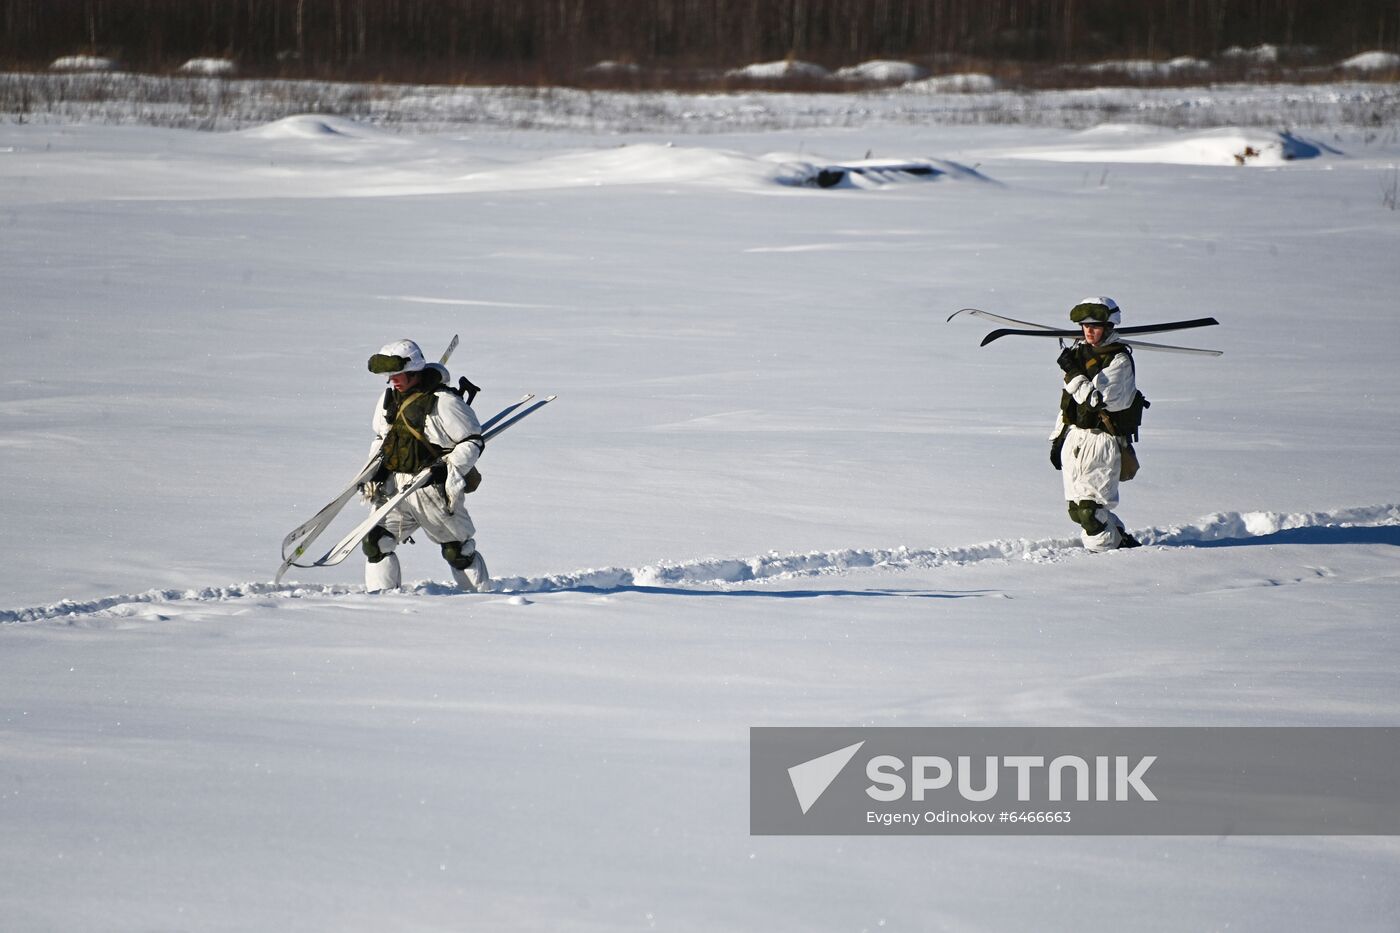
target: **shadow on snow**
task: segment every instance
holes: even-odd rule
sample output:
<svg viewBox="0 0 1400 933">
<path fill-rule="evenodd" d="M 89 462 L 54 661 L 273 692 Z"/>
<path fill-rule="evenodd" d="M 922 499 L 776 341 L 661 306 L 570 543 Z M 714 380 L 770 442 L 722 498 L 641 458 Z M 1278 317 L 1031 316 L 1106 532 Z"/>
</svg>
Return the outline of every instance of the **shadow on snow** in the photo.
<svg viewBox="0 0 1400 933">
<path fill-rule="evenodd" d="M 665 596 L 710 597 L 755 597 L 777 599 L 806 599 L 826 597 L 866 597 L 932 599 L 962 599 L 1004 595 L 1000 591 L 988 590 L 953 592 L 889 589 L 854 590 L 850 589 L 811 589 L 781 590 L 756 588 L 736 589 L 715 589 L 695 587 L 659 586 L 632 584 L 619 584 L 613 586 L 577 585 L 522 592 L 504 590 L 487 595 L 506 596 L 518 595 L 530 597 L 549 594 L 568 593 L 595 595 L 615 595 L 625 593 Z M 424 583 L 415 589 L 415 595 L 446 596 L 464 594 L 450 584 Z"/>
<path fill-rule="evenodd" d="M 1354 526 L 1350 527 L 1324 526 L 1293 528 L 1258 536 L 1216 539 L 1207 541 L 1181 541 L 1179 546 L 1206 548 L 1265 546 L 1286 545 L 1358 545 L 1377 544 L 1400 546 L 1400 525 L 1381 526 Z"/>
</svg>

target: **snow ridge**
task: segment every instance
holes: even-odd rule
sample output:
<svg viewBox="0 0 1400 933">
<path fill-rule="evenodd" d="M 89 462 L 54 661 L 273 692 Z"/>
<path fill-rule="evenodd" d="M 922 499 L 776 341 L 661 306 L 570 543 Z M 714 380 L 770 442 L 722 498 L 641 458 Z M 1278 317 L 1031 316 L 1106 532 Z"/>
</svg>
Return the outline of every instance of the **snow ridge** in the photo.
<svg viewBox="0 0 1400 933">
<path fill-rule="evenodd" d="M 884 549 L 852 549 L 783 554 L 777 552 L 741 559 L 709 558 L 677 563 L 657 563 L 635 568 L 602 568 L 536 577 L 506 577 L 495 580 L 495 594 L 508 594 L 641 589 L 659 590 L 679 586 L 723 586 L 736 584 L 838 574 L 853 570 L 876 568 L 891 570 L 924 569 L 994 560 L 1056 561 L 1083 554 L 1076 536 L 1036 540 L 1004 539 L 961 547 L 918 549 L 903 547 Z M 1258 511 L 1212 513 L 1192 523 L 1160 527 L 1134 532 L 1145 546 L 1191 546 L 1210 542 L 1264 537 L 1295 529 L 1400 526 L 1400 503 L 1300 513 Z M 0 611 L 0 624 L 69 620 L 84 616 L 127 615 L 132 605 L 186 602 L 216 602 L 259 597 L 289 599 L 343 596 L 367 592 L 361 585 L 251 582 L 218 587 L 155 590 L 83 601 L 64 600 L 47 606 Z M 409 595 L 451 595 L 457 590 L 439 583 L 421 581 L 403 588 Z"/>
<path fill-rule="evenodd" d="M 217 587 L 190 589 L 153 589 L 141 593 L 109 596 L 87 601 L 63 600 L 49 606 L 11 610 L 0 610 L 0 624 L 42 621 L 99 614 L 136 604 L 157 604 L 194 601 L 201 602 L 216 602 L 245 598 L 267 596 L 282 598 L 295 598 L 343 595 L 366 592 L 363 586 L 340 584 L 317 585 L 258 583 L 250 582 Z"/>
<path fill-rule="evenodd" d="M 533 578 L 511 577 L 496 580 L 499 591 L 525 593 L 588 589 L 660 588 L 681 585 L 721 585 L 844 573 L 851 570 L 878 568 L 893 570 L 924 569 L 1001 559 L 1052 562 L 1083 553 L 1077 536 L 1036 540 L 1003 539 L 962 547 L 919 549 L 900 547 L 888 549 L 849 549 L 783 555 L 775 552 L 745 559 L 703 559 L 676 564 L 661 563 L 633 569 L 611 568 Z M 1259 537 L 1299 528 L 1400 525 L 1400 505 L 1380 505 L 1325 512 L 1292 513 L 1274 512 L 1216 512 L 1190 524 L 1166 526 L 1134 532 L 1144 545 L 1185 546 L 1206 542 Z"/>
</svg>

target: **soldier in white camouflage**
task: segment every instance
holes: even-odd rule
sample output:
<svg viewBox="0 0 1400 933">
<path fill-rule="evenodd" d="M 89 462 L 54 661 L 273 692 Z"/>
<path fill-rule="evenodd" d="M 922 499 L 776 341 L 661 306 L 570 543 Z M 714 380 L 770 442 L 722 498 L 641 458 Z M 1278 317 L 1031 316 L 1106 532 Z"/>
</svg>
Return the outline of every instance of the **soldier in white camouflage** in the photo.
<svg viewBox="0 0 1400 933">
<path fill-rule="evenodd" d="M 1051 462 L 1061 471 L 1069 516 L 1079 527 L 1084 547 L 1096 552 L 1139 545 L 1112 510 L 1119 504 L 1119 481 L 1130 479 L 1136 471 L 1136 455 L 1131 445 L 1147 403 L 1136 388 L 1132 351 L 1120 341 L 1115 329 L 1121 319 L 1121 311 L 1113 298 L 1089 297 L 1076 304 L 1069 313 L 1072 322 L 1081 326 L 1082 338 L 1061 352 L 1057 362 L 1065 375 L 1060 410 L 1052 440 Z"/>
<path fill-rule="evenodd" d="M 448 373 L 440 363 L 426 363 L 416 342 L 401 339 L 386 345 L 369 359 L 369 371 L 387 377 L 389 386 L 375 407 L 372 426 L 383 458 L 379 473 L 362 490 L 373 505 L 382 502 L 427 467 L 433 468 L 432 482 L 412 494 L 365 537 L 362 547 L 366 556 L 366 588 L 372 592 L 401 586 L 401 568 L 395 548 L 420 528 L 440 549 L 458 586 L 465 591 L 484 591 L 490 585 L 487 567 L 474 542 L 475 528 L 463 502 L 477 475 L 473 467 L 485 446 L 479 421 L 460 393 L 448 386 Z"/>
</svg>

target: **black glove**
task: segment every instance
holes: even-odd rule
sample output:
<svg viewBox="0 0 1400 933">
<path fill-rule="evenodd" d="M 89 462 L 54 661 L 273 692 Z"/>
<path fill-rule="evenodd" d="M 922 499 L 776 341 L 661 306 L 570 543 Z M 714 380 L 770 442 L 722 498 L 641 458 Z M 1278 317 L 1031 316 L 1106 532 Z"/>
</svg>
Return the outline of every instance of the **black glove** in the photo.
<svg viewBox="0 0 1400 933">
<path fill-rule="evenodd" d="M 448 465 L 445 461 L 439 460 L 432 465 L 430 469 L 430 483 L 435 485 L 444 486 L 447 478 L 449 469 Z"/>
<path fill-rule="evenodd" d="M 1069 347 L 1062 350 L 1057 360 L 1057 364 L 1067 376 L 1084 375 L 1085 369 L 1077 354 L 1075 347 Z"/>
<path fill-rule="evenodd" d="M 1058 471 L 1062 470 L 1062 451 L 1067 435 L 1068 427 L 1067 425 L 1051 443 L 1050 454 L 1049 459 L 1052 466 Z"/>
</svg>

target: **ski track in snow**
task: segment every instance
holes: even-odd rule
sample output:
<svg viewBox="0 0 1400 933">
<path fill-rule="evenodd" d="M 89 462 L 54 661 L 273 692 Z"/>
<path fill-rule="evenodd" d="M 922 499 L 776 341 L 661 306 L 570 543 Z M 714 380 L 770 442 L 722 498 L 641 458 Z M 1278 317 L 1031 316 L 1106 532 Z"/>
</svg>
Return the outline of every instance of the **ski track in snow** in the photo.
<svg viewBox="0 0 1400 933">
<path fill-rule="evenodd" d="M 585 591 L 592 593 L 688 585 L 722 588 L 727 585 L 840 574 L 846 571 L 875 568 L 889 570 L 925 569 L 993 560 L 1051 562 L 1085 554 L 1075 536 L 1036 540 L 1004 539 L 962 547 L 919 549 L 851 549 L 783 555 L 775 552 L 748 558 L 709 558 L 673 564 L 661 563 L 634 568 L 604 568 L 535 577 L 506 577 L 495 580 L 491 595 Z M 1400 503 L 1317 512 L 1217 512 L 1190 524 L 1161 527 L 1135 532 L 1143 545 L 1188 546 L 1261 537 L 1297 529 L 1400 526 Z M 132 606 L 186 602 L 220 602 L 257 597 L 291 599 L 337 597 L 366 594 L 362 585 L 252 582 L 213 587 L 157 590 L 80 601 L 64 600 L 49 606 L 0 610 L 0 625 L 108 616 L 130 616 Z M 456 588 L 432 581 L 421 581 L 402 588 L 409 595 L 456 595 Z"/>
</svg>

